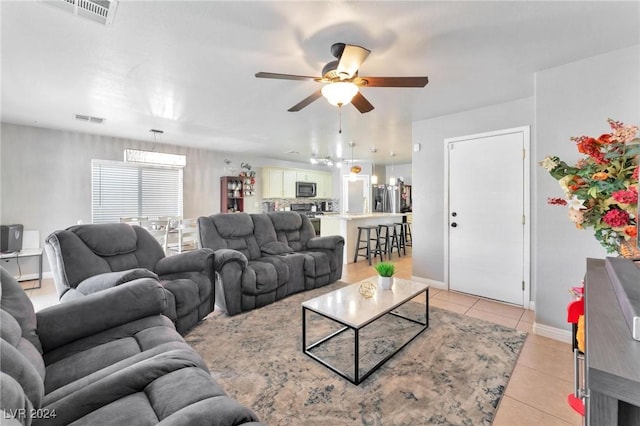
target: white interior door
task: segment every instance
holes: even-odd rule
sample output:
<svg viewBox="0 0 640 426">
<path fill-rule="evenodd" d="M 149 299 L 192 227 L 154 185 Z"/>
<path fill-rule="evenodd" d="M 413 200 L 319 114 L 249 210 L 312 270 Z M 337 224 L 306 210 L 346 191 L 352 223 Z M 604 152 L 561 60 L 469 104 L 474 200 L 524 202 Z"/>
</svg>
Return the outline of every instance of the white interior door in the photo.
<svg viewBox="0 0 640 426">
<path fill-rule="evenodd" d="M 447 141 L 448 157 L 448 255 L 449 265 L 448 276 L 450 289 L 520 305 L 524 304 L 525 261 L 524 210 L 524 131 L 481 135 L 467 139 L 461 138 Z"/>
</svg>

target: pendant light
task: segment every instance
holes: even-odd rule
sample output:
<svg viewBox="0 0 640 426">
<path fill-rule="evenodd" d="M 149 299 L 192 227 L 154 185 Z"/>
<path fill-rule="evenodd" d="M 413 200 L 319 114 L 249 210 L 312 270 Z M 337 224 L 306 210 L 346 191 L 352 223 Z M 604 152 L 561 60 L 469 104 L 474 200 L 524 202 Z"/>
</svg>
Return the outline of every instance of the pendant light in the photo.
<svg viewBox="0 0 640 426">
<path fill-rule="evenodd" d="M 373 158 L 372 163 L 372 167 L 371 184 L 373 185 L 377 185 L 378 183 L 378 177 L 375 173 L 375 161 Z M 374 147 L 371 148 L 371 153 L 374 154 L 377 152 L 377 149 Z"/>
<path fill-rule="evenodd" d="M 391 175 L 389 179 L 389 183 L 391 186 L 395 186 L 396 184 L 396 178 L 394 174 L 394 158 L 396 154 L 392 151 L 390 154 L 392 160 L 392 164 Z"/>
<path fill-rule="evenodd" d="M 354 158 L 353 149 L 355 145 L 355 143 L 350 141 L 349 145 L 351 148 L 351 165 L 350 169 L 349 180 L 352 182 L 356 181 L 357 175 L 356 171 L 359 167 L 354 166 Z"/>
</svg>

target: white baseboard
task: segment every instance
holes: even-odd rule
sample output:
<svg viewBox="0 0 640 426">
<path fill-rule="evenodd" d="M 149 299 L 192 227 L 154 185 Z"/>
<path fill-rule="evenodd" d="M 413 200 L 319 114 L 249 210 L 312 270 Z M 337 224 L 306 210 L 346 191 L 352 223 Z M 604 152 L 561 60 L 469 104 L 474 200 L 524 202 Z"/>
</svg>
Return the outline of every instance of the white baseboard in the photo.
<svg viewBox="0 0 640 426">
<path fill-rule="evenodd" d="M 438 281 L 425 278 L 421 277 L 413 276 L 412 274 L 411 280 L 427 284 L 431 287 L 444 290 L 448 290 L 448 285 L 442 281 Z"/>
<path fill-rule="evenodd" d="M 535 311 L 535 301 L 530 301 L 529 305 L 529 309 L 533 311 Z"/>
<path fill-rule="evenodd" d="M 18 281 L 23 281 L 38 280 L 38 276 L 39 277 L 37 273 L 33 273 L 31 274 L 25 274 L 18 277 Z M 42 277 L 42 279 L 53 279 L 53 274 L 50 270 L 49 272 L 43 272 Z"/>
<path fill-rule="evenodd" d="M 565 343 L 571 344 L 573 339 L 572 332 L 568 330 L 562 329 L 557 328 L 545 325 L 534 322 L 533 327 L 533 333 L 540 336 L 546 337 Z"/>
</svg>

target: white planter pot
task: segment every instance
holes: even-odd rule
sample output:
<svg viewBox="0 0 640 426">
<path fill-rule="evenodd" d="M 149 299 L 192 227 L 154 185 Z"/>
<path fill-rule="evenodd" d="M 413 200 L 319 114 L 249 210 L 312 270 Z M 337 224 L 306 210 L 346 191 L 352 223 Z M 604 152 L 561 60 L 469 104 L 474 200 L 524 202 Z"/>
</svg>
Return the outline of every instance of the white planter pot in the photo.
<svg viewBox="0 0 640 426">
<path fill-rule="evenodd" d="M 391 289 L 393 282 L 393 277 L 388 277 L 378 276 L 378 283 L 379 287 L 383 290 L 387 290 Z"/>
</svg>

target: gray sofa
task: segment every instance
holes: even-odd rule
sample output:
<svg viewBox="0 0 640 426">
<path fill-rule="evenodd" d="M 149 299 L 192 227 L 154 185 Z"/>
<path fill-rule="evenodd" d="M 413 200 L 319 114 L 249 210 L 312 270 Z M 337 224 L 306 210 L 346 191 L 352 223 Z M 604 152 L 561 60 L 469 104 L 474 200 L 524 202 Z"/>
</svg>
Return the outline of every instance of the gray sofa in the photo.
<svg viewBox="0 0 640 426">
<path fill-rule="evenodd" d="M 161 314 L 167 306 L 167 293 L 155 279 L 143 278 L 36 312 L 26 294 L 11 275 L 0 267 L 0 423 L 20 425 L 104 425 L 108 424 L 129 425 L 219 425 L 257 424 L 257 418 L 252 411 L 230 398 L 212 378 L 200 356 L 186 344 L 169 320 Z"/>
<path fill-rule="evenodd" d="M 138 226 L 120 223 L 90 224 L 73 226 L 67 229 L 53 232 L 45 241 L 46 252 L 54 275 L 54 280 L 61 302 L 85 296 L 139 278 L 156 278 L 167 291 L 168 304 L 164 314 L 174 322 L 178 331 L 184 333 L 213 310 L 214 302 L 213 283 L 214 279 L 212 250 L 202 249 L 166 257 L 160 243 L 146 230 Z"/>
<path fill-rule="evenodd" d="M 342 277 L 344 239 L 340 236 L 317 237 L 308 218 L 295 212 L 274 212 L 261 214 L 230 213 L 198 218 L 198 236 L 201 247 L 213 249 L 215 270 L 221 277 L 216 282 L 216 305 L 232 315 L 266 305 L 295 293 L 323 286 L 338 281 Z"/>
</svg>

